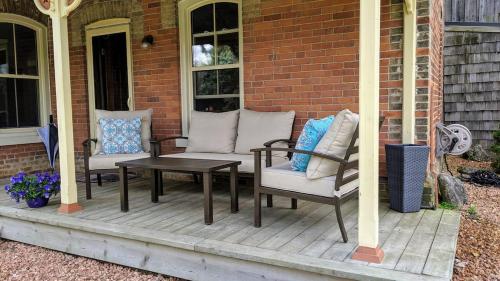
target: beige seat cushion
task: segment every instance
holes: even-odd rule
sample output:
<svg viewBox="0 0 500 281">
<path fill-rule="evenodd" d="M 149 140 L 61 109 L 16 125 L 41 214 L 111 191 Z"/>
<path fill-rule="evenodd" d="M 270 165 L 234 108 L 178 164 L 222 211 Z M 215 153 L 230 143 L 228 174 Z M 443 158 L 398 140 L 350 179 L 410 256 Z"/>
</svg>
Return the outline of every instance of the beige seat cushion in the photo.
<svg viewBox="0 0 500 281">
<path fill-rule="evenodd" d="M 102 154 L 96 155 L 89 157 L 89 170 L 112 169 L 119 169 L 115 164 L 117 162 L 146 158 L 150 157 L 150 153 L 139 153 L 137 154 L 114 154 L 106 155 Z"/>
<path fill-rule="evenodd" d="M 193 111 L 191 114 L 191 119 L 188 140 L 188 145 L 185 152 L 221 153 L 233 153 L 236 139 L 238 122 L 239 110 L 234 111 L 219 113 L 203 112 Z"/>
<path fill-rule="evenodd" d="M 233 154 L 235 153 L 228 154 L 206 153 L 189 153 L 185 152 L 187 153 L 182 153 L 165 155 L 159 156 L 162 157 L 180 158 L 199 159 L 226 160 L 233 161 L 240 161 L 243 163 L 238 166 L 238 172 L 243 173 L 254 173 L 254 156 L 246 154 Z M 278 164 L 288 162 L 288 159 L 284 157 L 272 157 L 273 164 Z M 262 157 L 262 167 L 265 167 L 265 157 Z M 225 168 L 227 169 L 220 170 L 225 172 L 229 171 L 229 168 Z"/>
<path fill-rule="evenodd" d="M 153 109 L 146 109 L 148 110 L 126 111 L 117 111 L 95 110 L 96 137 L 97 139 L 96 148 L 94 152 L 94 156 L 102 152 L 102 131 L 99 125 L 99 119 L 103 118 L 107 119 L 111 118 L 116 119 L 122 119 L 131 120 L 137 117 L 141 117 L 141 139 L 142 145 L 144 152 L 150 152 L 151 129 L 152 115 Z"/>
<path fill-rule="evenodd" d="M 359 121 L 359 116 L 346 109 L 338 113 L 333 123 L 327 132 L 323 137 L 314 150 L 316 152 L 332 155 L 336 156 L 340 158 L 344 158 L 356 128 Z M 314 179 L 336 175 L 339 167 L 339 163 L 334 161 L 322 158 L 316 156 L 312 156 L 306 171 L 307 178 Z"/>
<path fill-rule="evenodd" d="M 262 186 L 284 190 L 327 197 L 341 196 L 359 187 L 359 181 L 355 180 L 342 186 L 337 192 L 335 189 L 335 184 L 336 176 L 330 176 L 317 179 L 309 179 L 306 177 L 306 173 L 298 171 L 293 171 L 289 162 L 262 169 L 262 173 L 261 182 Z M 344 177 L 345 177 L 355 174 L 357 170 L 349 170 L 344 173 Z"/>
<path fill-rule="evenodd" d="M 271 140 L 280 139 L 290 139 L 295 116 L 295 111 L 283 112 L 259 112 L 241 109 L 238 127 L 238 135 L 235 148 L 235 153 L 242 154 L 251 154 L 250 149 L 263 147 L 263 144 Z M 283 143 L 279 143 L 273 146 L 276 147 L 287 147 L 287 145 Z M 276 155 L 286 156 L 286 152 L 272 153 Z"/>
</svg>

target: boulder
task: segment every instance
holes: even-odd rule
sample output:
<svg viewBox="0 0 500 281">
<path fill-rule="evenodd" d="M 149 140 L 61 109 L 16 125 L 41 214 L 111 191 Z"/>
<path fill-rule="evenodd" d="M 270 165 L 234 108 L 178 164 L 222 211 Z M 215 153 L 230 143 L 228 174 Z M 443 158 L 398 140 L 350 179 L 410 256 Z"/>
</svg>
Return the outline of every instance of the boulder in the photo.
<svg viewBox="0 0 500 281">
<path fill-rule="evenodd" d="M 439 189 L 442 200 L 453 204 L 461 208 L 467 201 L 467 195 L 464 187 L 464 183 L 459 179 L 448 174 L 442 173 L 438 176 Z"/>
<path fill-rule="evenodd" d="M 464 155 L 465 158 L 469 160 L 477 161 L 482 162 L 487 161 L 491 161 L 492 157 L 488 151 L 483 148 L 480 144 L 476 144 L 471 147 Z"/>
</svg>

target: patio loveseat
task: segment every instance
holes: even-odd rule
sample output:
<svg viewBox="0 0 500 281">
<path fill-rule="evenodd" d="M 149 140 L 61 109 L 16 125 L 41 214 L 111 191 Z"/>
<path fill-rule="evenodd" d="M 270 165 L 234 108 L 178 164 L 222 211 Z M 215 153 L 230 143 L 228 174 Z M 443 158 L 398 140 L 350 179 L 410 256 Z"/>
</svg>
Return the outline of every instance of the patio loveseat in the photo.
<svg viewBox="0 0 500 281">
<path fill-rule="evenodd" d="M 238 169 L 239 176 L 253 176 L 254 170 L 254 157 L 251 149 L 257 147 L 276 147 L 287 148 L 290 140 L 295 117 L 295 111 L 283 112 L 260 112 L 243 109 L 221 113 L 201 112 L 193 111 L 191 115 L 190 131 L 188 137 L 176 136 L 151 141 L 151 146 L 156 156 L 163 157 L 201 159 L 242 161 Z M 185 152 L 165 155 L 161 155 L 161 143 L 167 141 L 177 139 L 184 139 L 189 142 Z M 268 155 L 268 159 L 263 159 L 262 166 L 270 166 L 274 163 L 288 163 L 287 152 L 278 152 Z M 268 206 L 272 206 L 272 197 L 268 196 Z M 221 172 L 229 172 L 228 168 Z"/>
</svg>

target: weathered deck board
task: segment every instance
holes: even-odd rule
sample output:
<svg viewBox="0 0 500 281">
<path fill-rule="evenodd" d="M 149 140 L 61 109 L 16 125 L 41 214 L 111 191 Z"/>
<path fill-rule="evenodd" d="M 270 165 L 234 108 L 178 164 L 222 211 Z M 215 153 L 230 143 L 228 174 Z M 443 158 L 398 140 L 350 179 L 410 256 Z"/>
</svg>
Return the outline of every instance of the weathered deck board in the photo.
<svg viewBox="0 0 500 281">
<path fill-rule="evenodd" d="M 77 231 L 88 231 L 101 235 L 111 234 L 117 237 L 144 242 L 148 245 L 157 243 L 210 254 L 221 255 L 241 261 L 256 262 L 273 266 L 283 266 L 304 272 L 314 272 L 327 275 L 335 273 L 338 277 L 364 279 L 374 275 L 376 279 L 423 280 L 437 278 L 447 280 L 451 276 L 459 222 L 458 214 L 449 211 L 427 210 L 410 214 L 404 214 L 389 210 L 386 204 L 381 203 L 379 211 L 380 219 L 380 242 L 386 255 L 383 263 L 379 265 L 354 261 L 349 259 L 357 245 L 357 217 L 358 201 L 354 199 L 342 204 L 342 211 L 349 238 L 349 243 L 343 243 L 333 207 L 299 200 L 298 210 L 290 209 L 290 199 L 275 197 L 273 208 L 263 207 L 262 212 L 262 228 L 253 228 L 253 195 L 250 187 L 241 187 L 240 192 L 240 211 L 234 215 L 230 211 L 230 197 L 224 182 L 214 188 L 214 224 L 208 226 L 203 223 L 203 192 L 198 184 L 167 182 L 164 196 L 160 197 L 159 203 L 151 203 L 148 181 L 133 180 L 130 189 L 130 212 L 120 212 L 119 195 L 117 183 L 105 183 L 103 187 L 93 187 L 94 200 L 85 200 L 84 186 L 79 186 L 79 198 L 85 210 L 71 215 L 57 214 L 58 203 L 53 199 L 50 206 L 37 210 L 25 208 L 23 203 L 17 204 L 9 200 L 5 194 L 0 193 L 0 228 L 13 227 L 15 219 L 21 219 L 24 215 L 29 223 L 23 226 L 27 231 L 35 226 L 32 221 L 46 225 L 53 223 L 54 227 L 73 228 Z M 75 247 L 89 240 L 79 233 L 76 242 L 59 246 L 51 242 L 55 249 L 65 251 L 65 247 Z M 57 234 L 60 239 L 66 239 L 78 232 L 66 231 Z M 138 265 L 134 262 L 130 265 L 151 270 L 151 265 Z M 84 255 L 91 254 L 100 259 L 102 252 L 89 253 L 87 248 Z M 16 232 L 9 231 L 0 234 L 14 237 Z M 146 255 L 149 250 L 137 248 L 140 253 Z M 154 257 L 161 258 L 159 252 L 155 252 Z M 116 256 L 118 263 L 123 260 Z M 75 248 L 75 254 L 81 253 Z M 95 241 L 96 246 L 102 242 Z M 32 237 L 27 234 L 22 237 Z"/>
<path fill-rule="evenodd" d="M 395 268 L 398 270 L 416 273 L 421 273 L 423 269 L 437 229 L 442 215 L 442 210 L 437 211 L 425 211 L 421 221 L 415 230 L 411 238 L 399 260 Z"/>
</svg>

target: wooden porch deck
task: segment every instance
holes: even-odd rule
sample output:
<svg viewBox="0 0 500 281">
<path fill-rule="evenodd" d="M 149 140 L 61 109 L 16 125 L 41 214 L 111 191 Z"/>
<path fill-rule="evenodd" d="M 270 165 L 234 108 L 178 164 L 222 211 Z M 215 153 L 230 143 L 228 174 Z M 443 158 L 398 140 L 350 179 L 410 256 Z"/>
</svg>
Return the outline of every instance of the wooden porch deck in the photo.
<svg viewBox="0 0 500 281">
<path fill-rule="evenodd" d="M 17 205 L 8 199 L 4 192 L 0 192 L 0 237 L 45 247 L 60 251 L 193 280 L 342 280 L 346 279 L 367 280 L 450 280 L 452 273 L 459 223 L 459 213 L 446 210 L 423 210 L 418 213 L 402 214 L 391 210 L 382 202 L 380 209 L 380 243 L 386 255 L 383 264 L 372 264 L 355 261 L 350 258 L 357 245 L 357 200 L 351 200 L 341 206 L 350 241 L 343 244 L 332 206 L 300 201 L 297 210 L 289 209 L 290 200 L 276 197 L 274 209 L 263 208 L 262 228 L 253 228 L 253 199 L 250 186 L 240 186 L 240 213 L 231 214 L 228 187 L 224 184 L 214 184 L 214 225 L 206 226 L 203 222 L 203 198 L 201 185 L 167 181 L 165 195 L 160 197 L 160 203 L 151 203 L 148 182 L 141 180 L 131 180 L 129 192 L 130 210 L 127 214 L 120 211 L 117 183 L 104 183 L 103 188 L 93 185 L 94 199 L 88 201 L 84 199 L 84 185 L 79 185 L 79 199 L 84 208 L 82 212 L 69 215 L 57 214 L 57 199 L 53 199 L 47 207 L 36 210 L 26 208 L 24 203 Z"/>
</svg>

